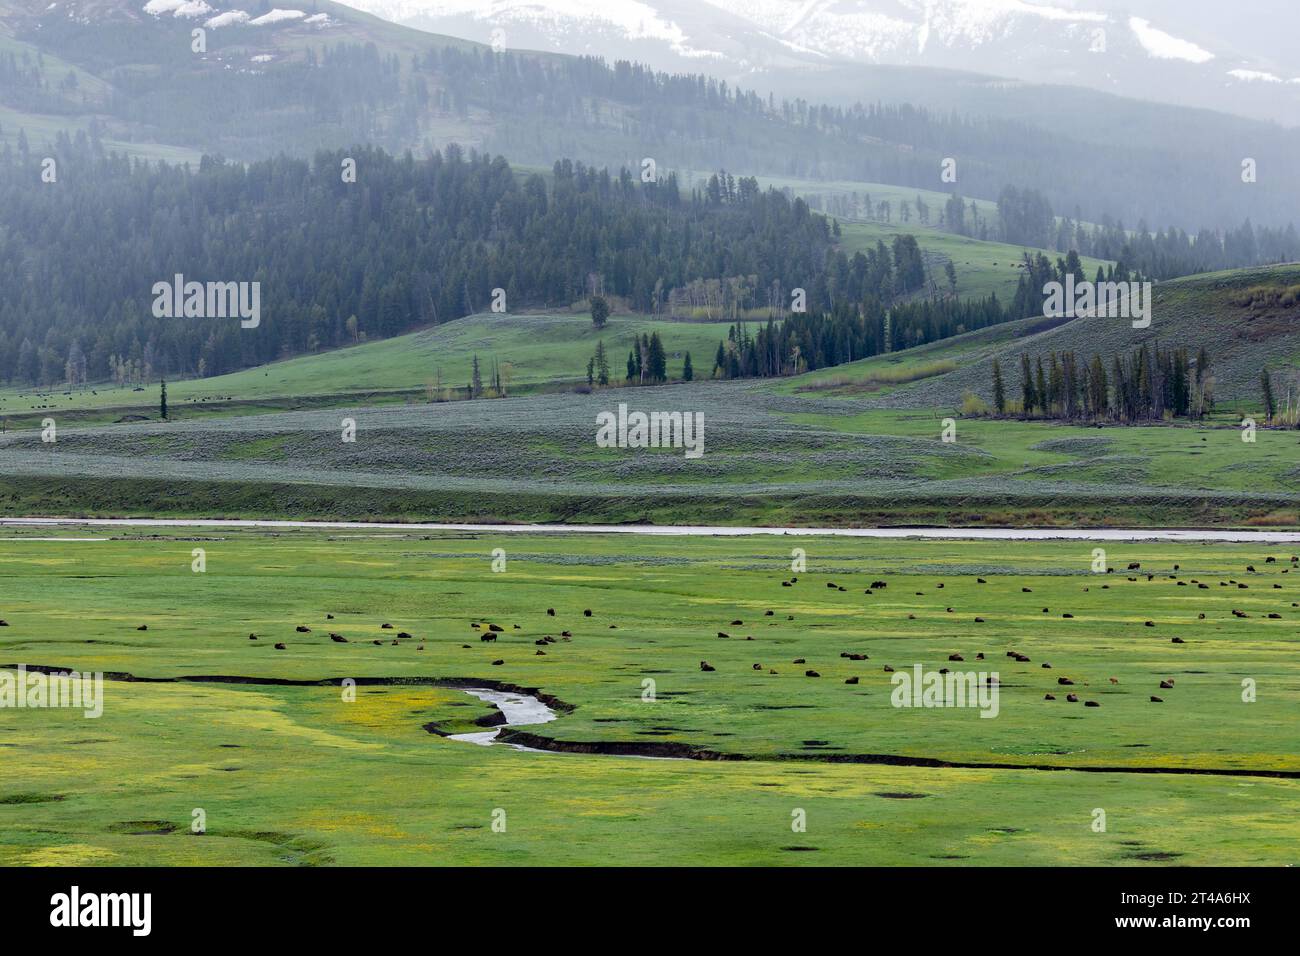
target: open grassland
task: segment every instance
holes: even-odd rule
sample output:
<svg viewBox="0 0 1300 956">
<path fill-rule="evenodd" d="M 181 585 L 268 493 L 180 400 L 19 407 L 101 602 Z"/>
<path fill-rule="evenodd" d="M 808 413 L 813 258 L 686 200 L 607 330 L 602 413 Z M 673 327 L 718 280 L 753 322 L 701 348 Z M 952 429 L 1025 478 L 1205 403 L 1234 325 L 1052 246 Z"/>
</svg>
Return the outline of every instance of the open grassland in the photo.
<svg viewBox="0 0 1300 956">
<path fill-rule="evenodd" d="M 38 428 L 0 435 L 0 514 L 166 515 L 434 520 L 698 523 L 827 526 L 934 524 L 1149 526 L 1293 526 L 1300 522 L 1300 434 L 1261 428 L 1254 443 L 1244 443 L 1236 426 L 1099 428 L 1020 421 L 961 420 L 953 444 L 942 441 L 942 411 L 878 409 L 870 396 L 855 399 L 781 390 L 759 382 L 707 382 L 685 385 L 467 402 L 379 406 L 58 429 L 56 442 L 43 442 Z M 600 448 L 596 444 L 597 415 L 621 404 L 640 411 L 699 412 L 704 418 L 704 455 L 688 459 L 682 448 Z M 356 422 L 355 441 L 343 441 L 345 418 Z"/>
<path fill-rule="evenodd" d="M 943 258 L 952 260 L 957 278 L 957 294 L 963 298 L 982 298 L 994 293 L 1004 305 L 1013 298 L 1020 275 L 1024 272 L 1023 261 L 1026 252 L 1033 254 L 1039 250 L 963 236 L 915 223 L 856 222 L 841 222 L 841 246 L 848 255 L 873 248 L 879 240 L 889 247 L 896 236 L 911 234 L 916 236 L 920 248 L 932 260 L 931 271 L 940 288 L 948 290 L 941 266 L 936 266 L 933 260 Z M 1111 263 L 1090 257 L 1082 257 L 1086 274 L 1091 279 L 1099 268 Z M 1060 254 L 1042 250 L 1054 261 Z"/>
<path fill-rule="evenodd" d="M 709 375 L 718 343 L 727 337 L 728 322 L 672 322 L 635 315 L 613 315 L 604 329 L 597 330 L 586 313 L 488 314 L 467 317 L 418 332 L 270 364 L 225 375 L 168 383 L 168 395 L 172 414 L 183 418 L 195 404 L 276 400 L 310 401 L 327 397 L 338 401 L 417 397 L 424 401 L 439 378 L 446 393 L 463 396 L 471 379 L 473 358 L 478 356 L 484 385 L 490 385 L 491 362 L 497 360 L 507 391 L 558 382 L 585 382 L 586 363 L 602 340 L 608 354 L 612 379 L 622 382 L 626 375 L 626 360 L 634 339 L 657 331 L 664 343 L 670 377 L 680 377 L 686 351 L 690 352 L 698 376 Z M 0 388 L 0 413 L 40 418 L 45 414 L 89 409 L 141 409 L 147 415 L 158 414 L 158 386 L 152 382 L 147 389 L 101 385 L 74 391 L 43 392 Z"/>
<path fill-rule="evenodd" d="M 1110 574 L 1093 574 L 1090 542 L 940 542 L 814 539 L 665 539 L 564 535 L 511 536 L 215 532 L 51 542 L 44 537 L 109 538 L 101 529 L 4 532 L 0 664 L 41 664 L 165 679 L 209 675 L 312 681 L 358 679 L 354 702 L 338 686 L 106 681 L 104 716 L 90 721 L 74 711 L 0 709 L 0 862 L 59 864 L 596 863 L 1047 864 L 1284 864 L 1300 849 L 1295 721 L 1300 695 L 1295 649 L 1300 579 L 1284 547 L 1107 543 Z M 462 681 L 533 688 L 556 701 L 559 719 L 527 730 L 595 753 L 530 753 L 445 739 L 424 729 L 469 730 L 490 708 L 453 687 L 412 681 Z M 900 671 L 918 665 L 999 673 L 999 716 L 987 720 L 973 708 L 894 708 L 887 664 Z M 609 754 L 621 748 L 641 753 L 703 750 L 735 760 L 649 760 Z M 969 768 L 838 762 L 888 759 L 976 764 Z M 807 570 L 791 574 L 791 545 L 806 549 Z M 206 812 L 207 834 L 190 834 L 193 809 Z M 206 549 L 206 573 L 191 572 L 193 548 Z M 807 833 L 791 832 L 793 811 L 807 811 Z M 470 622 L 503 628 L 491 645 Z M 496 547 L 506 549 L 506 570 L 491 572 Z M 506 811 L 506 833 L 491 829 L 496 809 Z M 1106 832 L 1092 830 L 1095 809 L 1106 811 Z M 1241 699 L 1248 678 L 1259 697 Z"/>
</svg>

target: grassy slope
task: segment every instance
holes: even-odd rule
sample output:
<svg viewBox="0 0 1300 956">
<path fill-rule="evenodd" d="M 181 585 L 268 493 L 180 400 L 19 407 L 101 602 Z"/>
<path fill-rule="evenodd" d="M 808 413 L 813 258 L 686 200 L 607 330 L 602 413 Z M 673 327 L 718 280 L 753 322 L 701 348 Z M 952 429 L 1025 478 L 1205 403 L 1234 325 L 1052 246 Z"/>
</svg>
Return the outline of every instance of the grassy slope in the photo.
<svg viewBox="0 0 1300 956">
<path fill-rule="evenodd" d="M 542 394 L 508 400 L 425 404 L 418 386 L 438 364 L 448 385 L 465 381 L 471 353 L 513 362 L 518 386 L 561 369 L 580 375 L 595 334 L 583 317 L 475 318 L 409 337 L 240 373 L 237 395 L 252 406 L 195 402 L 186 389 L 225 380 L 176 384 L 171 395 L 179 421 L 84 428 L 69 412 L 40 408 L 15 421 L 24 426 L 0 438 L 0 509 L 8 513 L 300 516 L 401 519 L 627 521 L 829 525 L 914 524 L 1294 526 L 1300 519 L 1297 435 L 1264 428 L 1253 445 L 1241 442 L 1234 413 L 1261 413 L 1250 389 L 1258 361 L 1268 360 L 1278 372 L 1297 347 L 1284 315 L 1245 320 L 1229 303 L 1235 289 L 1268 280 L 1289 283 L 1300 267 L 1206 277 L 1161 285 L 1153 327 L 1164 341 L 1191 345 L 1210 337 L 1221 413 L 1197 427 L 1098 428 L 1037 422 L 963 420 L 954 445 L 940 442 L 941 418 L 954 413 L 966 381 L 995 354 L 1003 355 L 1011 393 L 1016 389 L 1015 355 L 1029 343 L 1130 348 L 1139 337 L 1122 321 L 1100 331 L 1079 328 L 1079 319 L 1042 333 L 1031 319 L 918 349 L 777 382 L 704 382 L 668 388 L 599 390 L 594 395 Z M 707 422 L 706 456 L 691 462 L 678 450 L 621 451 L 594 447 L 595 416 L 620 402 L 639 408 L 700 412 Z M 669 324 L 663 332 L 671 352 L 684 345 L 681 335 L 700 335 L 705 368 L 720 326 Z M 311 393 L 351 389 L 349 411 L 312 410 Z M 373 405 L 375 387 L 414 386 L 406 407 Z M 42 444 L 35 427 L 49 413 L 60 423 L 58 444 Z M 359 422 L 356 443 L 338 441 L 343 414 Z M 305 410 L 240 416 L 236 411 L 270 412 L 278 400 Z M 619 318 L 609 329 L 637 328 L 642 320 Z M 622 343 L 609 345 L 617 373 Z"/>
<path fill-rule="evenodd" d="M 0 555 L 6 585 L 0 663 L 32 662 L 160 676 L 207 673 L 296 678 L 427 676 L 495 679 L 543 689 L 577 708 L 536 732 L 565 741 L 676 741 L 756 756 L 888 753 L 978 762 L 1116 767 L 1111 773 L 925 769 L 764 760 L 726 763 L 526 754 L 435 738 L 420 729 L 428 720 L 466 723 L 487 709 L 451 688 L 361 686 L 351 704 L 334 688 L 108 683 L 105 715 L 94 723 L 67 711 L 0 710 L 0 743 L 10 757 L 0 792 L 0 861 L 7 863 L 803 863 L 1138 864 L 1166 853 L 1183 864 L 1279 864 L 1294 858 L 1299 837 L 1295 780 L 1125 773 L 1139 767 L 1297 769 L 1290 718 L 1300 698 L 1294 627 L 1300 581 L 1258 547 L 1112 544 L 1111 565 L 1139 562 L 1157 578 L 1089 574 L 1090 543 L 870 542 L 805 539 L 809 570 L 787 589 L 791 541 L 548 536 L 526 538 L 213 534 L 99 542 L 41 542 L 44 531 L 4 533 Z M 1000 717 L 982 720 L 973 710 L 894 709 L 884 663 L 1000 671 Z M 496 646 L 481 645 L 468 622 L 485 617 L 506 627 Z M 1067 703 L 1055 677 L 1068 675 L 1097 709 Z M 194 807 L 207 811 L 208 836 L 195 840 L 186 831 Z M 1167 577 L 1174 563 L 1212 588 L 1181 587 Z M 564 629 L 574 634 L 537 657 L 534 639 Z M 191 548 L 207 549 L 207 573 L 190 572 Z M 1258 703 L 1240 701 L 1242 677 L 1258 681 Z M 492 548 L 507 549 L 506 573 L 489 572 Z M 381 620 L 417 636 L 394 647 Z M 808 811 L 808 833 L 790 833 L 793 809 Z M 1091 832 L 1093 808 L 1107 810 L 1107 833 Z M 507 810 L 507 833 L 490 830 L 494 808 Z M 645 678 L 655 679 L 657 703 L 641 701 Z M 1250 581 L 1248 591 L 1217 586 L 1228 578 Z M 848 662 L 840 651 L 868 652 L 870 661 Z M 1026 665 L 1005 658 L 1008 647 L 1029 655 Z M 332 644 L 330 627 L 352 639 Z M 889 587 L 862 594 L 875 578 Z"/>
<path fill-rule="evenodd" d="M 444 386 L 462 391 L 470 380 L 473 355 L 480 357 L 484 382 L 488 381 L 491 358 L 508 365 L 514 386 L 585 380 L 586 363 L 601 340 L 608 351 L 612 375 L 623 378 L 633 337 L 659 331 L 669 355 L 669 376 L 680 377 L 685 352 L 691 352 L 693 364 L 702 375 L 711 367 L 718 342 L 726 337 L 728 323 L 694 323 L 659 321 L 636 315 L 614 315 L 604 330 L 595 330 L 588 315 L 578 314 L 492 315 L 480 314 L 411 334 L 288 360 L 222 376 L 168 383 L 169 402 L 183 416 L 186 403 L 234 399 L 239 401 L 330 396 L 346 401 L 387 391 L 423 390 L 440 372 Z M 155 414 L 158 388 L 151 385 L 145 394 L 126 388 L 96 386 L 92 391 L 48 393 L 0 389 L 0 414 L 135 406 Z"/>
<path fill-rule="evenodd" d="M 1023 273 L 1022 262 L 1025 251 L 1038 252 L 1017 246 L 966 237 L 919 225 L 914 221 L 908 224 L 876 222 L 842 222 L 842 246 L 848 254 L 874 247 L 881 240 L 888 246 L 896 235 L 914 234 L 923 252 L 951 259 L 957 274 L 957 294 L 963 297 L 984 297 L 995 292 L 1002 303 L 1007 304 L 1014 295 L 1019 277 Z M 1090 276 L 1107 262 L 1089 257 L 1083 257 L 1084 268 Z M 935 281 L 944 289 L 947 283 L 940 270 L 936 270 Z M 1056 253 L 1047 253 L 1054 260 L 1060 256 Z"/>
<path fill-rule="evenodd" d="M 1300 285 L 1300 265 L 1284 265 L 1206 274 L 1169 281 L 1155 285 L 1151 327 L 1135 330 L 1127 319 L 1078 318 L 1047 327 L 1039 320 L 1025 320 L 887 356 L 880 356 L 816 373 L 781 385 L 788 390 L 831 381 L 842 383 L 841 394 L 861 398 L 863 389 L 854 382 L 868 382 L 882 370 L 898 365 L 904 368 L 944 359 L 956 362 L 957 370 L 885 392 L 881 403 L 892 407 L 957 409 L 966 390 L 991 399 L 991 367 L 994 357 L 1000 361 L 1011 397 L 1019 387 L 1019 356 L 1026 351 L 1032 358 L 1053 351 L 1073 350 L 1086 359 L 1100 352 L 1109 374 L 1112 354 L 1129 354 L 1142 345 L 1188 349 L 1194 359 L 1198 348 L 1205 347 L 1213 367 L 1216 397 L 1222 407 L 1259 412 L 1259 372 L 1266 367 L 1276 376 L 1275 386 L 1281 399 L 1289 386 L 1300 394 L 1300 316 L 1293 309 L 1262 312 L 1237 304 L 1233 299 L 1244 290 L 1256 287 L 1288 288 Z M 820 395 L 834 394 L 834 389 L 822 389 Z"/>
</svg>

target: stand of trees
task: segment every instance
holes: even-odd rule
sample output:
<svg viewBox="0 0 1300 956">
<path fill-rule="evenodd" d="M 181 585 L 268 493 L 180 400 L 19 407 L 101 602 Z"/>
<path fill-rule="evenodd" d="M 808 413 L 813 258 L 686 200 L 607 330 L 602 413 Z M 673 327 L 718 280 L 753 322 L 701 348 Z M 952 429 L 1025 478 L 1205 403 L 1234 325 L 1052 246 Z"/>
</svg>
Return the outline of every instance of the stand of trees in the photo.
<svg viewBox="0 0 1300 956">
<path fill-rule="evenodd" d="M 558 161 L 549 177 L 520 177 L 502 158 L 464 153 L 454 145 L 424 161 L 368 148 L 318 153 L 312 163 L 283 157 L 243 166 L 206 156 L 197 169 L 141 163 L 63 139 L 57 152 L 58 183 L 42 183 L 35 157 L 0 159 L 0 381 L 25 386 L 112 380 L 132 382 L 227 372 L 289 356 L 400 333 L 488 308 L 495 288 L 505 289 L 509 308 L 569 305 L 584 298 L 587 276 L 599 275 L 603 289 L 641 311 L 653 312 L 668 290 L 707 277 L 749 274 L 759 288 L 806 288 L 809 309 L 825 309 L 841 292 L 827 276 L 833 237 L 829 221 L 778 191 L 760 191 L 751 179 L 724 193 L 683 197 L 674 176 L 643 185 L 626 170 L 616 173 Z M 152 286 L 179 273 L 188 281 L 260 282 L 262 324 L 251 330 L 228 318 L 155 319 Z M 356 161 L 355 183 L 340 175 L 345 158 Z"/>
<path fill-rule="evenodd" d="M 1193 361 L 1186 349 L 1164 350 L 1142 346 L 1128 355 L 1114 355 L 1108 368 L 1100 353 L 1086 359 L 1072 351 L 1050 352 L 1032 360 L 1027 352 L 1020 355 L 1020 417 L 1068 420 L 1106 420 L 1126 423 L 1174 418 L 1200 419 L 1214 408 L 1213 381 L 1209 357 L 1203 348 Z M 1000 364 L 995 360 L 990 371 L 995 411 L 1000 415 L 1012 410 L 1006 400 Z"/>
</svg>

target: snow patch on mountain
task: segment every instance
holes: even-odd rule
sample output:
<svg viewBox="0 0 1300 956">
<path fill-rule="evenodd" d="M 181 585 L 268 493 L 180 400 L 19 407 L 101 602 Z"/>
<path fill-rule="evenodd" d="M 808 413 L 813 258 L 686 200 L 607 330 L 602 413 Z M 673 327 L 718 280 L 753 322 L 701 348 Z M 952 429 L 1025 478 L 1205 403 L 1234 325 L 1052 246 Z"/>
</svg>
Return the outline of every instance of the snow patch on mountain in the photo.
<svg viewBox="0 0 1300 956">
<path fill-rule="evenodd" d="M 266 14 L 249 21 L 250 26 L 260 26 L 302 19 L 306 17 L 305 12 L 300 10 L 275 8 Z"/>
<path fill-rule="evenodd" d="M 171 13 L 173 17 L 194 19 L 212 12 L 213 8 L 201 0 L 150 0 L 143 8 L 144 12 L 156 17 L 160 17 L 167 13 Z"/>
<path fill-rule="evenodd" d="M 245 24 L 250 20 L 249 14 L 243 11 L 237 10 L 233 10 L 216 15 L 204 22 L 204 26 L 209 29 L 217 29 L 232 25 Z"/>
<path fill-rule="evenodd" d="M 1270 72 L 1245 69 L 1234 69 L 1227 71 L 1227 75 L 1243 81 L 1252 82 L 1280 83 L 1284 82 L 1282 78 Z"/>
<path fill-rule="evenodd" d="M 1213 53 L 1205 50 L 1194 43 L 1176 37 L 1152 26 L 1149 21 L 1138 17 L 1130 17 L 1128 23 L 1138 41 L 1150 56 L 1160 59 L 1176 59 L 1198 64 L 1204 63 L 1215 58 Z"/>
</svg>

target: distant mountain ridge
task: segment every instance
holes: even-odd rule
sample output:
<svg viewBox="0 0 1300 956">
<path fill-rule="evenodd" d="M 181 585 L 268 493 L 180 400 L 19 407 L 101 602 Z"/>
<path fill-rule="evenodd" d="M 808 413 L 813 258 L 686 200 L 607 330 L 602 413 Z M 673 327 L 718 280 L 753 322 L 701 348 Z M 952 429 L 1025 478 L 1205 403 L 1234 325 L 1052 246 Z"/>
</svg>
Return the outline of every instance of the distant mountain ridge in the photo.
<svg viewBox="0 0 1300 956">
<path fill-rule="evenodd" d="M 1006 77 L 1025 82 L 1081 86 L 1127 96 L 1215 109 L 1300 126 L 1300 65 L 1285 57 L 1236 48 L 1217 31 L 1188 30 L 1176 8 L 1149 13 L 1146 4 L 1108 0 L 1069 5 L 1059 0 L 591 0 L 350 0 L 349 5 L 392 21 L 442 33 L 525 48 L 635 59 L 664 70 L 701 70 L 734 80 L 765 75 L 778 87 L 789 73 L 850 64 L 936 67 Z M 1279 30 L 1300 31 L 1300 14 L 1282 9 L 1270 14 Z"/>
</svg>

